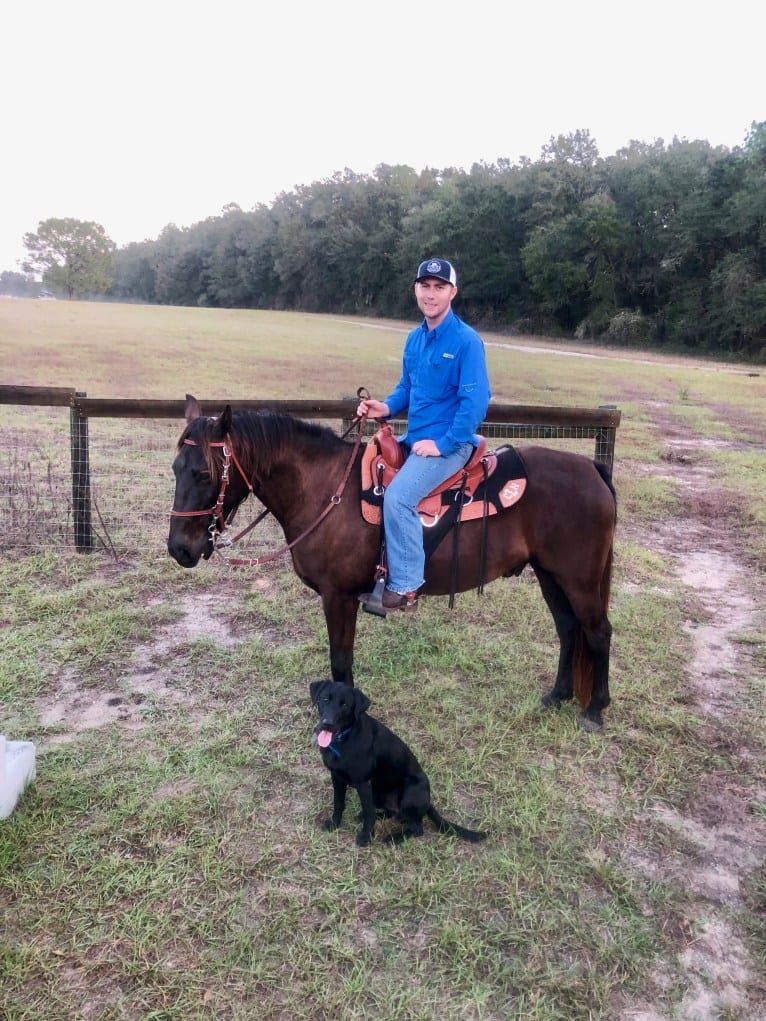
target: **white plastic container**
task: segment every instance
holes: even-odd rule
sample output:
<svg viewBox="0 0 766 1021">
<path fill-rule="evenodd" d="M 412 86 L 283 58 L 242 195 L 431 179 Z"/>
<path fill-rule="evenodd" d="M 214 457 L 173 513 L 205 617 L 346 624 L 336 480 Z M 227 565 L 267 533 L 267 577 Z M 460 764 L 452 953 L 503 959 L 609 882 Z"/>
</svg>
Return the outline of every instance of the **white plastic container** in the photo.
<svg viewBox="0 0 766 1021">
<path fill-rule="evenodd" d="M 5 819 L 11 815 L 25 787 L 36 775 L 36 753 L 34 743 L 26 741 L 8 741 L 0 734 L 0 819 Z"/>
</svg>

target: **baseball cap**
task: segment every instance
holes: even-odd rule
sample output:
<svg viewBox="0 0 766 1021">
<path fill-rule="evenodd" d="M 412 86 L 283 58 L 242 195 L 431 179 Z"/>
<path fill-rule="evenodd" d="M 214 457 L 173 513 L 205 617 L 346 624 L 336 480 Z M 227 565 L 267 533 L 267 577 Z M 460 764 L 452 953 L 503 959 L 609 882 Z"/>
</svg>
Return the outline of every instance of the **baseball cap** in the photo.
<svg viewBox="0 0 766 1021">
<path fill-rule="evenodd" d="M 457 279 L 455 270 L 451 263 L 443 259 L 431 258 L 420 263 L 415 280 L 416 283 L 422 279 L 428 277 L 433 277 L 447 282 L 453 286 L 457 286 Z"/>
</svg>

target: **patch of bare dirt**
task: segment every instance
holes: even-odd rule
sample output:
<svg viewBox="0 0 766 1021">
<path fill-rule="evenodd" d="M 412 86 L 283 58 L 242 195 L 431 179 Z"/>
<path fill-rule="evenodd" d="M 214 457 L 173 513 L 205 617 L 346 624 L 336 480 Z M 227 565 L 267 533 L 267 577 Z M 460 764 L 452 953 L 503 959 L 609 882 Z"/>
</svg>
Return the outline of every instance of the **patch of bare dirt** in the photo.
<svg viewBox="0 0 766 1021">
<path fill-rule="evenodd" d="M 194 695 L 181 686 L 173 670 L 167 665 L 169 654 L 178 646 L 206 636 L 225 646 L 236 641 L 224 619 L 214 613 L 214 608 L 220 601 L 218 594 L 196 594 L 181 601 L 182 617 L 160 629 L 151 642 L 136 646 L 128 669 L 108 688 L 88 686 L 77 670 L 68 670 L 58 678 L 55 693 L 40 702 L 40 719 L 43 726 L 57 731 L 46 740 L 49 745 L 69 741 L 79 732 L 119 721 L 126 731 L 137 730 L 144 725 L 147 712 L 159 703 L 165 706 L 188 703 Z"/>
<path fill-rule="evenodd" d="M 211 592 L 196 592 L 181 599 L 177 607 L 181 612 L 179 618 L 158 629 L 150 641 L 135 646 L 126 669 L 107 684 L 101 679 L 91 678 L 74 668 L 62 671 L 55 680 L 55 690 L 38 701 L 40 722 L 49 732 L 40 743 L 42 747 L 68 742 L 81 732 L 119 722 L 125 731 L 140 731 L 151 713 L 183 705 L 194 705 L 198 700 L 198 692 L 187 687 L 173 665 L 175 651 L 199 639 L 208 639 L 223 647 L 238 645 L 255 633 L 266 648 L 282 648 L 299 643 L 305 636 L 305 628 L 300 620 L 278 624 L 241 612 L 232 614 L 232 606 L 239 606 L 239 598 L 225 599 L 226 586 L 223 582 Z M 275 586 L 269 577 L 256 577 L 251 584 L 251 590 L 267 593 Z M 108 562 L 102 570 L 106 578 L 125 568 Z M 230 594 L 241 597 L 241 589 L 232 585 Z M 148 605 L 163 603 L 163 599 L 149 600 Z"/>
<path fill-rule="evenodd" d="M 107 686 L 94 683 L 74 668 L 62 672 L 56 679 L 55 691 L 39 701 L 40 723 L 51 732 L 41 744 L 49 746 L 66 742 L 81 732 L 117 722 L 127 731 L 136 731 L 145 725 L 147 715 L 157 709 L 166 710 L 174 706 L 195 704 L 197 693 L 187 688 L 172 666 L 175 649 L 205 637 L 224 647 L 241 643 L 253 630 L 252 619 L 247 627 L 240 621 L 215 612 L 222 603 L 220 589 L 210 593 L 196 593 L 180 600 L 181 617 L 157 630 L 151 641 L 136 646 L 126 669 Z M 296 630 L 260 622 L 257 633 L 266 644 L 285 646 L 299 637 Z M 257 586 L 271 585 L 268 580 L 259 580 Z"/>
<path fill-rule="evenodd" d="M 639 541 L 664 556 L 681 584 L 688 588 L 694 611 L 684 625 L 694 647 L 688 671 L 689 692 L 705 721 L 701 734 L 712 753 L 723 751 L 736 766 L 734 773 L 710 771 L 698 779 L 697 795 L 681 811 L 666 805 L 652 808 L 652 818 L 672 833 L 678 852 L 663 858 L 643 849 L 633 852 L 629 865 L 650 878 L 672 881 L 689 892 L 677 959 L 665 962 L 650 979 L 662 1001 L 671 987 L 684 990 L 672 1016 L 657 1009 L 657 1003 L 625 1004 L 619 1013 L 620 1021 L 764 1021 L 766 1017 L 766 985 L 759 961 L 750 952 L 747 935 L 738 928 L 737 912 L 744 908 L 744 882 L 766 862 L 766 825 L 753 810 L 753 802 L 766 799 L 766 781 L 758 753 L 749 750 L 737 730 L 736 720 L 746 711 L 748 681 L 758 669 L 742 636 L 759 627 L 758 613 L 765 597 L 738 541 L 739 512 L 734 496 L 717 486 L 713 471 L 705 462 L 705 453 L 728 444 L 694 438 L 677 419 L 661 423 L 668 449 L 655 473 L 674 479 L 682 489 L 685 519 L 661 523 Z"/>
</svg>

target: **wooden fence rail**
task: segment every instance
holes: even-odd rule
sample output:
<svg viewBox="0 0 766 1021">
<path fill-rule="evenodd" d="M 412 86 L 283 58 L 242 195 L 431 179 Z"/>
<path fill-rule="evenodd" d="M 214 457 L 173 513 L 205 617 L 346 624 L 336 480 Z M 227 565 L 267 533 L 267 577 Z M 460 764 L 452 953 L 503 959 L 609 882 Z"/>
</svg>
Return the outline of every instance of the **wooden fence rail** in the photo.
<svg viewBox="0 0 766 1021">
<path fill-rule="evenodd" d="M 69 388 L 0 385 L 0 404 L 35 406 L 66 407 L 70 408 L 70 449 L 74 543 L 79 552 L 94 549 L 90 471 L 89 420 L 97 418 L 135 419 L 184 419 L 185 400 L 128 399 L 124 398 L 89 398 L 86 393 Z M 548 439 L 573 437 L 594 439 L 595 443 L 594 458 L 613 470 L 616 435 L 622 413 L 614 405 L 596 408 L 556 407 L 492 403 L 480 430 L 490 439 L 497 437 Z M 267 410 L 283 412 L 300 418 L 340 420 L 344 429 L 352 422 L 358 401 L 356 397 L 337 400 L 246 400 L 222 398 L 201 400 L 203 414 L 218 414 L 228 403 L 236 410 Z M 394 421 L 395 430 L 402 432 L 403 421 Z"/>
</svg>

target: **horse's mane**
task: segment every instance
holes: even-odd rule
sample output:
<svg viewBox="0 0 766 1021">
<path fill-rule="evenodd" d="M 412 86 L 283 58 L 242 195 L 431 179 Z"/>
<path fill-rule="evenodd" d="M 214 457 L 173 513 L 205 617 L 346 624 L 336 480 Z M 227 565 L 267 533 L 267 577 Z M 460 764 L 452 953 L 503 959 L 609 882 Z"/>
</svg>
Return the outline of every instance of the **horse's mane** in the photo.
<svg viewBox="0 0 766 1021">
<path fill-rule="evenodd" d="M 257 448 L 264 448 L 274 452 L 284 449 L 307 444 L 318 452 L 335 451 L 341 441 L 339 436 L 328 427 L 300 419 L 281 412 L 251 412 L 243 411 L 233 413 L 231 433 L 232 439 L 238 437 Z"/>
<path fill-rule="evenodd" d="M 243 463 L 247 462 L 256 470 L 289 450 L 300 449 L 307 457 L 316 458 L 347 448 L 347 444 L 329 427 L 306 421 L 281 412 L 240 410 L 233 412 L 229 434 L 237 456 Z M 220 472 L 220 457 L 216 457 L 215 448 L 211 447 L 215 418 L 198 418 L 189 424 L 179 439 L 178 448 L 182 447 L 186 438 L 191 439 L 199 445 L 211 477 L 216 478 Z"/>
</svg>

